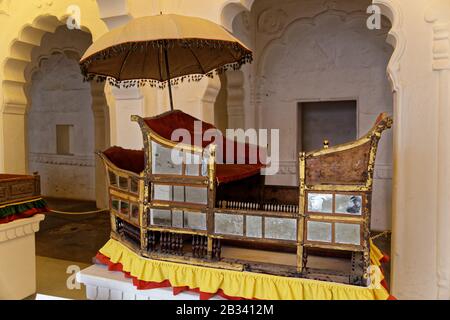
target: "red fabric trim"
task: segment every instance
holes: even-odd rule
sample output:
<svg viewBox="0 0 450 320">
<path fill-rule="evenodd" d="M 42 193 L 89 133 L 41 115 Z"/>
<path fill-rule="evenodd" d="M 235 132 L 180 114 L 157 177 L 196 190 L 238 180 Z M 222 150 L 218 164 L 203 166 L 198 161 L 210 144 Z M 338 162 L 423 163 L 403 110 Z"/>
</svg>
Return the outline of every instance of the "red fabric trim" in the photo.
<svg viewBox="0 0 450 320">
<path fill-rule="evenodd" d="M 102 153 L 114 164 L 121 169 L 133 172 L 139 175 L 143 171 L 145 167 L 144 158 L 144 151 L 140 150 L 131 150 L 122 148 L 117 146 L 113 146 Z"/>
<path fill-rule="evenodd" d="M 380 263 L 388 263 L 390 261 L 390 257 L 386 254 L 383 253 L 383 257 L 380 259 Z"/>
<path fill-rule="evenodd" d="M 383 257 L 379 259 L 379 262 L 382 263 L 387 263 L 390 261 L 390 257 L 386 254 L 383 251 Z M 381 285 L 389 292 L 389 287 L 385 278 L 381 281 Z M 394 296 L 390 295 L 387 300 L 397 300 Z M 383 269 L 382 266 L 379 267 L 381 271 L 384 277 L 385 273 Z"/>
<path fill-rule="evenodd" d="M 33 208 L 23 212 L 24 213 L 10 215 L 3 218 L 0 218 L 0 224 L 4 224 L 17 220 L 31 217 L 39 213 L 42 213 L 49 212 L 48 208 Z"/>
<path fill-rule="evenodd" d="M 385 279 L 384 278 L 381 282 L 381 285 L 387 290 L 389 290 L 388 285 Z"/>
</svg>

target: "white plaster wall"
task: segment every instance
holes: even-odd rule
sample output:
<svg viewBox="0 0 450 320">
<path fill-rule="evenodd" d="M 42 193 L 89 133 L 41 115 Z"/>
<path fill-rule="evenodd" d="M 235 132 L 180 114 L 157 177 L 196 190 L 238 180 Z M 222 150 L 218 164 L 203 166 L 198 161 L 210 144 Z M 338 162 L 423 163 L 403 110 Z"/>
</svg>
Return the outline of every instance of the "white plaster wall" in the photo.
<svg viewBox="0 0 450 320">
<path fill-rule="evenodd" d="M 263 0 L 256 3 L 251 13 L 256 35 L 256 56 L 255 103 L 257 111 L 257 119 L 261 128 L 280 129 L 280 173 L 266 178 L 268 184 L 297 185 L 297 161 L 298 153 L 296 139 L 300 139 L 297 120 L 298 102 L 338 100 L 358 100 L 357 128 L 358 136 L 362 136 L 370 129 L 379 113 L 384 112 L 392 113 L 392 95 L 386 72 L 386 67 L 393 51 L 386 42 L 387 26 L 382 30 L 370 31 L 366 26 L 368 1 L 358 1 L 359 6 L 355 6 L 355 1 L 344 1 L 330 7 L 323 6 L 320 2 L 302 1 L 280 1 L 275 5 L 269 1 Z M 391 228 L 392 131 L 388 131 L 381 140 L 376 163 L 372 217 L 372 230 L 386 230 Z M 332 145 L 333 138 L 329 137 Z"/>
<path fill-rule="evenodd" d="M 43 195 L 55 197 L 79 199 L 95 200 L 95 186 L 94 137 L 94 120 L 91 106 L 92 102 L 90 84 L 83 82 L 77 61 L 62 54 L 55 54 L 42 61 L 39 71 L 34 74 L 30 94 L 32 103 L 28 115 L 29 167 L 31 172 L 37 171 L 41 176 L 41 185 Z M 71 155 L 56 155 L 56 124 L 73 125 Z"/>
</svg>

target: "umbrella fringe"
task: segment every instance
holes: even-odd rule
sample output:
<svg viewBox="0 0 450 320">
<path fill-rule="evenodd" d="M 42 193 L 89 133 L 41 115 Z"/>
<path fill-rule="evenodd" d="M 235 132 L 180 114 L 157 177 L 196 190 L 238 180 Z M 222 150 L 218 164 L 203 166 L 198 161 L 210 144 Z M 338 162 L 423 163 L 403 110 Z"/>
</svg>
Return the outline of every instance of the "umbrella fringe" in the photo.
<svg viewBox="0 0 450 320">
<path fill-rule="evenodd" d="M 92 73 L 88 73 L 84 75 L 84 81 L 108 82 L 109 85 L 114 87 L 121 88 L 125 88 L 140 87 L 149 86 L 153 88 L 165 89 L 168 84 L 168 80 L 162 81 L 157 80 L 153 79 L 139 79 L 119 80 L 112 77 Z M 194 74 L 186 75 L 170 79 L 171 86 L 175 86 L 186 81 L 187 82 L 197 82 L 201 81 L 205 77 L 212 78 L 216 75 L 221 75 L 227 71 L 234 70 L 239 70 L 244 63 L 249 63 L 253 60 L 251 54 L 248 54 L 241 59 L 237 62 L 228 64 L 204 74 Z"/>
<path fill-rule="evenodd" d="M 192 81 L 196 82 L 201 80 L 205 76 L 212 78 L 214 74 L 218 75 L 230 70 L 239 70 L 243 64 L 251 63 L 253 59 L 251 52 L 237 42 L 231 42 L 218 40 L 202 39 L 173 39 L 171 40 L 161 40 L 123 43 L 106 49 L 96 53 L 88 57 L 80 62 L 81 71 L 84 77 L 85 81 L 93 81 L 102 82 L 107 81 L 110 85 L 121 88 L 138 87 L 149 85 L 153 87 L 164 89 L 167 86 L 168 80 L 162 81 L 151 79 L 139 79 L 121 80 L 111 77 L 99 74 L 89 72 L 89 66 L 96 61 L 109 59 L 128 51 L 139 51 L 144 52 L 150 48 L 165 49 L 171 50 L 177 46 L 184 48 L 205 48 L 218 49 L 227 48 L 232 50 L 242 57 L 237 62 L 228 64 L 209 72 L 205 74 L 196 74 L 181 76 L 170 80 L 173 86 L 185 81 L 191 82 Z"/>
</svg>

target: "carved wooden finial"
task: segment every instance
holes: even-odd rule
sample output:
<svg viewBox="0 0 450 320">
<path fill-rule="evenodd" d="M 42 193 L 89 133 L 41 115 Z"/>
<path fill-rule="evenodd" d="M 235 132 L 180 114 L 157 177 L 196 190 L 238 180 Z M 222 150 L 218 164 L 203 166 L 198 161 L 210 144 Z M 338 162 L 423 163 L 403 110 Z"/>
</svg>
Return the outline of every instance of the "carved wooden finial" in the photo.
<svg viewBox="0 0 450 320">
<path fill-rule="evenodd" d="M 327 139 L 326 138 L 323 142 L 323 147 L 324 149 L 328 149 L 329 147 L 329 140 Z"/>
</svg>

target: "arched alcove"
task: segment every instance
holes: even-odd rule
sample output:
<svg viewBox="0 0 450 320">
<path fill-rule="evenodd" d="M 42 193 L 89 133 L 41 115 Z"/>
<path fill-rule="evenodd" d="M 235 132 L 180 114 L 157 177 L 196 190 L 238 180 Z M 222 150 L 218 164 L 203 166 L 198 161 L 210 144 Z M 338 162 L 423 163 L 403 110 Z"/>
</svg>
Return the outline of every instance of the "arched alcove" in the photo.
<svg viewBox="0 0 450 320">
<path fill-rule="evenodd" d="M 75 29 L 69 30 L 65 24 L 66 17 L 59 19 L 51 14 L 37 17 L 32 24 L 24 26 L 16 39 L 10 45 L 10 55 L 3 64 L 3 103 L 2 107 L 3 119 L 3 159 L 3 171 L 11 173 L 29 173 L 28 165 L 29 161 L 27 130 L 27 113 L 31 104 L 30 86 L 33 73 L 38 69 L 40 64 L 45 57 L 57 53 L 72 56 L 72 59 L 78 59 L 92 42 L 92 37 L 88 28 L 84 26 L 79 30 Z M 93 84 L 90 88 L 92 99 L 90 111 L 94 113 L 95 131 L 89 139 L 95 143 L 91 151 L 92 156 L 95 149 L 104 149 L 109 143 L 109 118 L 106 101 L 104 95 L 104 85 Z M 100 163 L 92 157 L 92 161 L 96 164 L 94 184 L 95 196 L 99 207 L 106 207 L 106 194 L 103 170 Z M 57 35 L 59 30 L 88 35 L 89 41 L 78 46 L 63 37 L 51 45 L 46 43 L 45 39 Z"/>
<path fill-rule="evenodd" d="M 95 179 L 94 132 L 94 115 L 92 111 L 92 99 L 90 85 L 84 82 L 79 70 L 78 64 L 79 56 L 76 52 L 71 51 L 59 52 L 55 51 L 50 55 L 41 57 L 39 67 L 33 74 L 28 92 L 30 106 L 27 111 L 27 128 L 28 164 L 30 172 L 39 172 L 41 179 L 41 191 L 44 196 L 49 197 L 88 200 L 95 200 Z"/>
</svg>

